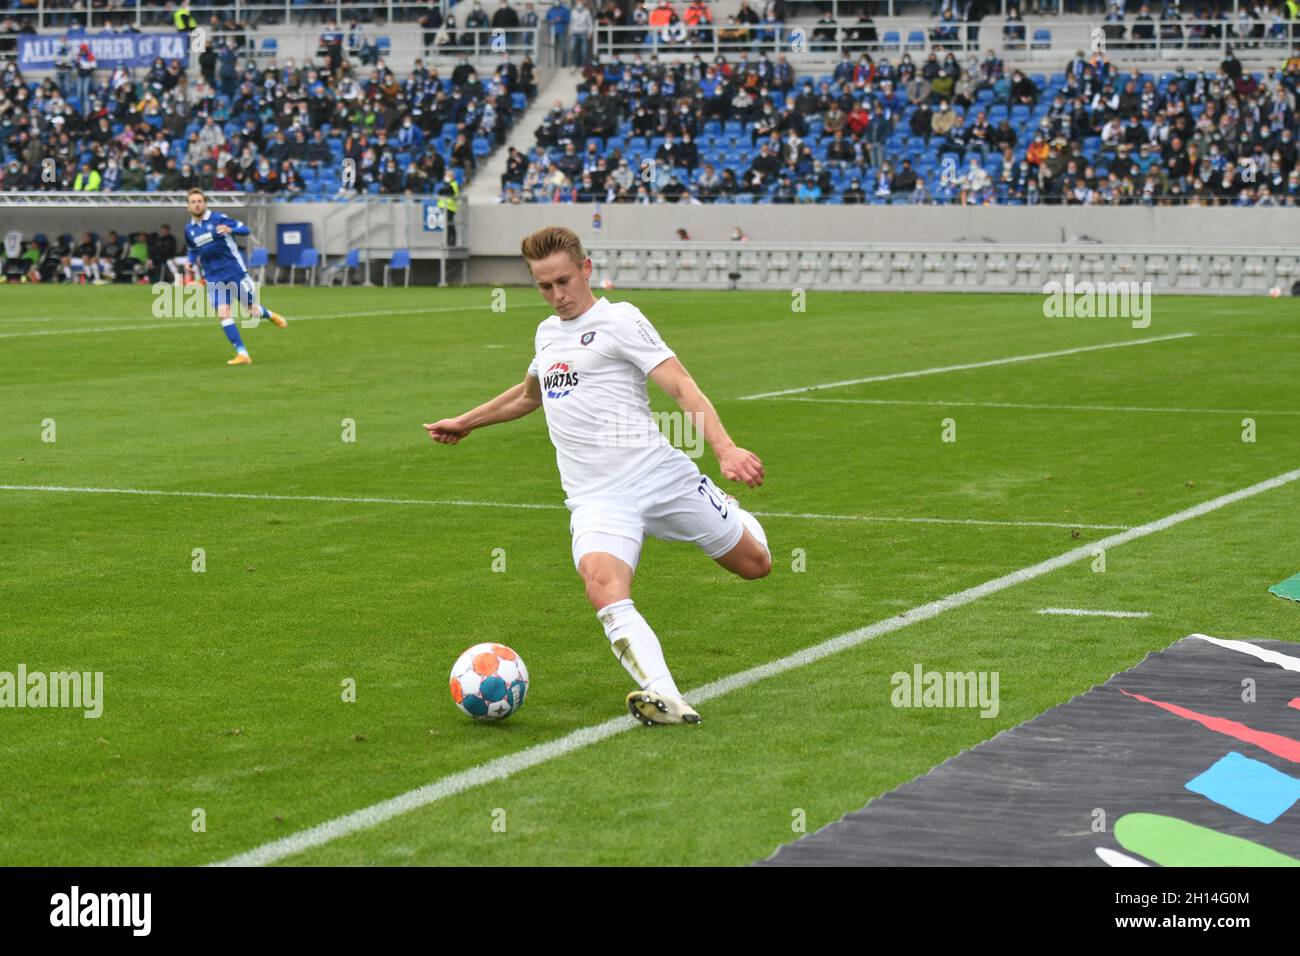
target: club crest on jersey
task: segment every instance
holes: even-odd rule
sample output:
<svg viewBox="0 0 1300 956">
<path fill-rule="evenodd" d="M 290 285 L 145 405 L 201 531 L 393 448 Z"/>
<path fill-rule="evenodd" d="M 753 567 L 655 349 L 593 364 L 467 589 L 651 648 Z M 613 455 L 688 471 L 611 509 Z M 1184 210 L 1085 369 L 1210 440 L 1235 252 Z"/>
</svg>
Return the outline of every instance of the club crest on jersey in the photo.
<svg viewBox="0 0 1300 956">
<path fill-rule="evenodd" d="M 583 346 L 589 345 L 594 338 L 596 333 L 595 331 L 588 331 L 582 335 L 580 341 Z"/>
<path fill-rule="evenodd" d="M 562 361 L 557 361 L 545 371 L 542 381 L 542 385 L 547 397 L 554 399 L 562 398 L 568 395 L 578 383 L 578 374 L 569 363 Z"/>
</svg>

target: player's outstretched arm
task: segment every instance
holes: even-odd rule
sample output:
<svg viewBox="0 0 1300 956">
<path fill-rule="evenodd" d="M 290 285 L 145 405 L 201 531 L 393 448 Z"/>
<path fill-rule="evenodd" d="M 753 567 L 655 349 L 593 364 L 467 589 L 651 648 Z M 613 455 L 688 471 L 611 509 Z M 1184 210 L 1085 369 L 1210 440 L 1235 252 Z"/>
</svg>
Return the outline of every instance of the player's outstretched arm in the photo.
<svg viewBox="0 0 1300 956">
<path fill-rule="evenodd" d="M 249 235 L 251 231 L 248 225 L 231 217 L 220 214 L 220 221 L 217 231 L 220 232 L 223 228 L 229 233 L 235 235 Z"/>
<path fill-rule="evenodd" d="M 676 357 L 665 360 L 649 372 L 649 378 L 665 390 L 696 423 L 702 422 L 704 435 L 717 458 L 722 475 L 729 480 L 743 482 L 750 487 L 761 485 L 765 474 L 761 460 L 753 453 L 736 445 L 725 430 L 715 409 Z"/>
<path fill-rule="evenodd" d="M 432 440 L 447 444 L 455 444 L 468 435 L 472 430 L 489 425 L 518 419 L 536 410 L 543 403 L 539 380 L 535 376 L 527 375 L 523 382 L 507 390 L 488 402 L 459 416 L 423 425 Z"/>
</svg>

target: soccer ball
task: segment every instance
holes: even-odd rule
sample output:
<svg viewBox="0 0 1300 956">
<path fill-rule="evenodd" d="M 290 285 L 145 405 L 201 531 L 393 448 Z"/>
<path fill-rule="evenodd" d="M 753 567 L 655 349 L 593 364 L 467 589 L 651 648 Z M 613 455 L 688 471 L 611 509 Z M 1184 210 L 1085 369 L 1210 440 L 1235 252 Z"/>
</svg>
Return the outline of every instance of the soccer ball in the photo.
<svg viewBox="0 0 1300 956">
<path fill-rule="evenodd" d="M 614 287 L 612 280 L 607 277 L 601 281 L 602 288 L 608 290 Z"/>
<path fill-rule="evenodd" d="M 1269 290 L 1269 295 L 1273 298 L 1277 298 L 1281 296 L 1282 290 L 1278 287 L 1274 287 Z"/>
<path fill-rule="evenodd" d="M 507 646 L 496 643 L 481 643 L 469 648 L 457 660 L 451 669 L 450 686 L 452 698 L 461 711 L 472 718 L 486 720 L 503 720 L 522 707 L 530 680 L 525 664 L 515 651 Z"/>
</svg>

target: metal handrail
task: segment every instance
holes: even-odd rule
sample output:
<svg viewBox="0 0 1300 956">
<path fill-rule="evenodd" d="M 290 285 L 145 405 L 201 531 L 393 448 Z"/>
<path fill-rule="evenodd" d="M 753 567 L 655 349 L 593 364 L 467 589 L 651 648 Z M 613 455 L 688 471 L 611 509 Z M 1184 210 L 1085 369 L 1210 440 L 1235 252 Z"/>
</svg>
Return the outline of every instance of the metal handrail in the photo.
<svg viewBox="0 0 1300 956">
<path fill-rule="evenodd" d="M 1272 56 L 1289 46 L 1300 46 L 1300 21 L 1249 21 L 1190 17 L 1176 20 L 1151 19 L 1154 38 L 1134 41 L 1131 32 L 1138 21 L 1130 16 L 1120 25 L 1087 18 L 1058 19 L 1033 16 L 1023 19 L 1025 38 L 1008 40 L 1004 32 L 1007 20 L 990 14 L 979 21 L 941 21 L 936 18 L 873 25 L 878 37 L 873 43 L 848 38 L 859 26 L 848 19 L 836 24 L 834 39 L 822 39 L 817 30 L 831 27 L 800 23 L 735 25 L 721 24 L 690 26 L 680 22 L 664 28 L 644 26 L 618 27 L 596 26 L 593 38 L 593 60 L 617 54 L 655 54 L 666 60 L 699 55 L 706 59 L 739 53 L 782 55 L 792 62 L 837 58 L 844 52 L 873 54 L 981 51 L 992 48 L 1010 52 L 1046 51 L 1058 56 L 1074 48 L 1121 55 L 1126 59 L 1144 56 L 1157 57 L 1172 50 L 1182 54 L 1223 54 L 1229 46 L 1240 56 Z M 1188 35 L 1196 26 L 1217 29 L 1221 36 L 1194 38 Z M 1034 33 L 1042 28 L 1053 32 L 1050 45 L 1035 44 Z M 1123 25 L 1126 40 L 1109 39 L 1106 27 Z M 1235 31 L 1245 24 L 1263 31 L 1261 36 L 1237 36 Z M 946 39 L 937 33 L 941 28 L 951 28 L 955 35 Z M 722 36 L 723 31 L 744 30 L 744 37 Z M 898 42 L 885 43 L 885 33 L 898 33 Z M 1063 33 L 1081 37 L 1076 43 L 1063 40 Z M 919 33 L 924 38 L 918 43 L 909 38 Z"/>
<path fill-rule="evenodd" d="M 123 207 L 175 207 L 185 208 L 187 195 L 184 191 L 148 192 L 116 191 L 112 192 L 90 191 L 0 191 L 0 206 L 14 207 L 35 206 L 83 207 L 88 206 Z M 215 205 L 236 206 L 256 205 L 256 201 L 249 194 L 241 192 L 208 192 L 208 197 Z"/>
<path fill-rule="evenodd" d="M 276 2 L 250 2 L 235 0 L 232 5 L 217 7 L 196 5 L 190 8 L 195 20 L 212 14 L 221 18 L 232 16 L 238 22 L 251 15 L 250 25 L 256 25 L 261 15 L 271 13 L 284 16 L 283 23 L 290 23 L 295 13 L 305 22 L 307 16 L 320 17 L 331 15 L 336 22 L 345 22 L 354 17 L 382 12 L 387 23 L 395 23 L 394 14 L 406 12 L 424 14 L 433 6 L 429 0 L 361 0 L 354 2 L 312 0 L 308 3 L 280 0 Z M 138 1 L 129 8 L 82 9 L 48 6 L 45 0 L 38 0 L 36 6 L 4 11 L 4 15 L 19 21 L 35 17 L 38 30 L 65 25 L 71 20 L 84 21 L 87 29 L 93 29 L 99 20 L 102 29 L 104 24 L 130 22 L 137 28 L 158 24 L 172 24 L 173 7 L 146 7 Z M 449 0 L 437 0 L 445 19 Z M 552 0 L 532 0 L 538 8 L 549 6 Z"/>
</svg>

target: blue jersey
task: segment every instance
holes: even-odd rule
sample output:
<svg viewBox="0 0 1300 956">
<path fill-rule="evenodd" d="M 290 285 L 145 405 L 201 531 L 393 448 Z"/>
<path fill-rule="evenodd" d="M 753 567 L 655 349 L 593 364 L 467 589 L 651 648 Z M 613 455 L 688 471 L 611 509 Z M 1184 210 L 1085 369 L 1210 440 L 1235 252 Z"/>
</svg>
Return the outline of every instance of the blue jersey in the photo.
<svg viewBox="0 0 1300 956">
<path fill-rule="evenodd" d="M 205 278 L 210 282 L 237 282 L 247 276 L 247 268 L 234 239 L 235 235 L 248 235 L 250 231 L 248 226 L 219 212 L 208 210 L 197 224 L 192 218 L 185 228 L 185 236 L 190 262 L 200 264 Z M 222 225 L 230 227 L 230 234 L 218 234 L 215 229 Z"/>
</svg>

